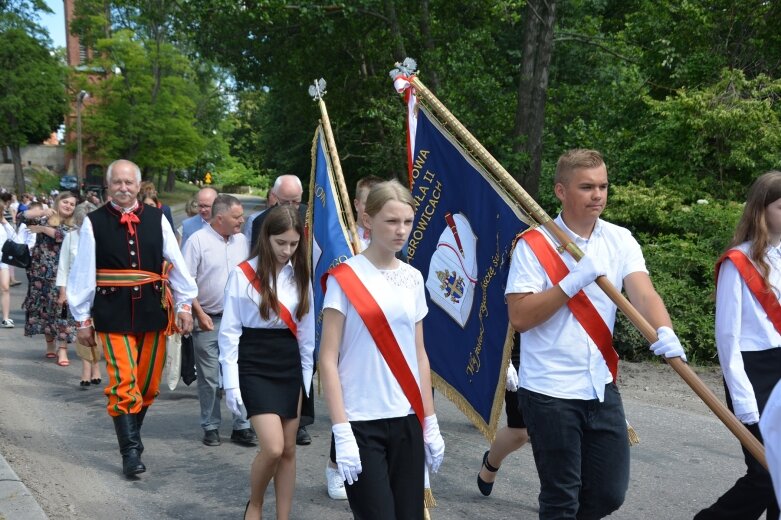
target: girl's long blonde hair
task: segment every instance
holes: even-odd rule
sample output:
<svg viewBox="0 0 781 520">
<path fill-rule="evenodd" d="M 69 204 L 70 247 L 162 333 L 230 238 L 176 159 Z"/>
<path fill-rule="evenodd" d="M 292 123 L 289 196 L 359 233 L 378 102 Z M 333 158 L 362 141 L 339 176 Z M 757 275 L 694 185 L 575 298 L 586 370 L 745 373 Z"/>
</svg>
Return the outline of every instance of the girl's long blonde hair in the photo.
<svg viewBox="0 0 781 520">
<path fill-rule="evenodd" d="M 55 214 L 48 218 L 47 225 L 54 227 L 64 225 L 69 227 L 73 227 L 73 214 L 66 218 L 62 218 L 60 214 L 60 202 L 67 198 L 75 198 L 78 202 L 78 197 L 73 193 L 69 191 L 66 191 L 59 194 L 55 199 L 53 206 L 55 210 Z"/>
<path fill-rule="evenodd" d="M 781 198 L 781 171 L 772 170 L 765 173 L 756 179 L 749 190 L 744 210 L 738 224 L 728 250 L 746 241 L 752 242 L 749 249 L 749 257 L 757 267 L 764 281 L 765 287 L 770 291 L 769 274 L 770 268 L 765 259 L 765 255 L 769 242 L 769 237 L 765 214 L 766 207 L 771 203 Z"/>
</svg>

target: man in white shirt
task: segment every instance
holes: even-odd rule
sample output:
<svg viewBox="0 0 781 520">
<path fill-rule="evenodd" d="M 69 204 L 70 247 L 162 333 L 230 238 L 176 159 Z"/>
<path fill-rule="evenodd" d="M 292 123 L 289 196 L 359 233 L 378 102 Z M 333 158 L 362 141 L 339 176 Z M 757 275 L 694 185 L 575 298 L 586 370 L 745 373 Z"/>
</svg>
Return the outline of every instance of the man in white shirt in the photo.
<svg viewBox="0 0 781 520">
<path fill-rule="evenodd" d="M 519 402 L 530 436 L 541 485 L 539 500 L 541 519 L 596 519 L 609 515 L 623 504 L 629 480 L 629 446 L 623 406 L 615 381 L 617 370 L 617 355 L 612 347 L 612 333 L 617 306 L 592 282 L 603 274 L 619 291 L 623 286 L 631 302 L 658 332 L 660 339 L 650 347 L 658 355 L 686 358 L 680 343 L 672 330 L 669 316 L 649 277 L 640 247 L 629 231 L 599 219 L 607 200 L 607 169 L 601 156 L 596 150 L 570 150 L 559 158 L 556 171 L 554 192 L 563 205 L 556 222 L 586 255 L 577 263 L 567 252 L 556 254 L 554 242 L 543 233 L 531 232 L 518 242 L 513 254 L 506 291 L 510 322 L 521 334 Z M 558 257 L 569 273 L 552 283 L 549 267 Z M 581 290 L 593 307 L 584 314 L 578 304 L 584 304 Z M 538 254 L 544 250 L 552 252 L 550 257 Z M 594 334 L 595 326 L 605 334 Z"/>
<path fill-rule="evenodd" d="M 220 380 L 219 349 L 217 340 L 223 309 L 224 293 L 229 273 L 237 265 L 248 258 L 248 242 L 240 230 L 244 221 L 242 203 L 232 195 L 218 195 L 212 203 L 210 224 L 192 234 L 184 246 L 183 253 L 186 265 L 195 278 L 198 286 L 198 297 L 193 302 L 193 313 L 198 325 L 192 332 L 196 366 L 201 426 L 204 431 L 203 443 L 208 446 L 220 446 L 219 428 L 221 421 L 219 388 Z M 256 438 L 244 411 L 241 415 L 234 415 L 231 441 L 246 446 L 255 446 Z"/>
<path fill-rule="evenodd" d="M 200 189 L 196 196 L 198 210 L 198 214 L 186 219 L 182 223 L 182 232 L 181 247 L 183 248 L 190 236 L 197 231 L 208 226 L 210 220 L 212 215 L 212 205 L 218 193 L 214 188 L 208 187 Z"/>
</svg>

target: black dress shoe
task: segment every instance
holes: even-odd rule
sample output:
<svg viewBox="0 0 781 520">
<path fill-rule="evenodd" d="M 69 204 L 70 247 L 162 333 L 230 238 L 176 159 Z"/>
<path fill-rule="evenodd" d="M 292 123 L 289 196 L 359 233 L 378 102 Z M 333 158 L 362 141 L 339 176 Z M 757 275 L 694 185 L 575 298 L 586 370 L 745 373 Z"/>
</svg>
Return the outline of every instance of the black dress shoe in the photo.
<svg viewBox="0 0 781 520">
<path fill-rule="evenodd" d="M 311 437 L 303 426 L 298 429 L 296 437 L 296 444 L 300 446 L 309 445 L 311 444 Z"/>
<path fill-rule="evenodd" d="M 97 385 L 101 383 L 102 382 L 101 378 L 95 378 L 90 380 L 93 385 Z"/>
<path fill-rule="evenodd" d="M 233 430 L 230 440 L 235 443 L 240 445 L 247 446 L 251 447 L 257 445 L 257 438 L 251 428 L 246 428 L 248 429 Z"/>
<path fill-rule="evenodd" d="M 203 437 L 202 441 L 204 445 L 211 446 L 217 446 L 221 445 L 221 441 L 219 435 L 218 430 L 214 429 L 212 430 L 206 430 Z"/>
<path fill-rule="evenodd" d="M 85 380 L 81 380 L 80 382 L 80 386 L 83 387 L 87 387 L 91 385 L 90 381 Z"/>
</svg>

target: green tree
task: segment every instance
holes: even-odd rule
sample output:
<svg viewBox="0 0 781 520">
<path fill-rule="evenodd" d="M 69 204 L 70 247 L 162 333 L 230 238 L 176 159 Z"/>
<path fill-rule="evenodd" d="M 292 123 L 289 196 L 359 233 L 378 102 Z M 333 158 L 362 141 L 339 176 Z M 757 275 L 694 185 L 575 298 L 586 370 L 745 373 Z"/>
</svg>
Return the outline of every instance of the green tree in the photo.
<svg viewBox="0 0 781 520">
<path fill-rule="evenodd" d="M 97 58 L 93 64 L 106 72 L 93 88 L 96 101 L 86 107 L 83 123 L 87 149 L 90 155 L 106 162 L 119 158 L 133 160 L 147 173 L 180 169 L 190 165 L 198 155 L 203 146 L 203 139 L 194 125 L 197 91 L 191 80 L 193 73 L 186 58 L 169 45 L 163 44 L 158 48 L 151 49 L 128 30 L 120 30 L 107 39 L 99 39 L 95 45 Z M 154 61 L 161 64 L 161 73 L 156 75 Z"/>
<path fill-rule="evenodd" d="M 19 193 L 25 190 L 20 148 L 31 142 L 40 142 L 47 138 L 61 123 L 68 106 L 65 88 L 65 68 L 54 55 L 44 31 L 30 18 L 21 18 L 21 13 L 30 12 L 21 8 L 17 11 L 8 11 L 0 15 L 0 146 L 10 147 L 14 168 L 15 188 Z"/>
<path fill-rule="evenodd" d="M 506 138 L 512 132 L 518 74 L 520 1 L 458 3 L 439 1 L 368 0 L 331 3 L 263 1 L 248 8 L 227 0 L 193 0 L 183 5 L 184 23 L 200 53 L 233 71 L 239 88 L 266 89 L 256 125 L 262 168 L 272 174 L 292 172 L 306 178 L 310 171 L 311 139 L 320 114 L 306 93 L 308 84 L 322 76 L 328 81 L 328 108 L 348 185 L 362 175 L 406 176 L 403 105 L 392 89 L 387 73 L 404 52 L 419 59 L 422 78 L 500 160 L 513 156 L 512 143 Z"/>
<path fill-rule="evenodd" d="M 180 173 L 190 180 L 201 179 L 207 169 L 220 168 L 224 160 L 236 169 L 235 161 L 229 155 L 225 131 L 230 132 L 230 125 L 225 125 L 232 86 L 226 72 L 193 51 L 187 29 L 176 23 L 180 3 L 168 1 L 124 0 L 106 3 L 101 0 L 79 0 L 76 4 L 77 19 L 71 28 L 98 51 L 93 67 L 105 72 L 97 86 L 97 101 L 90 108 L 88 131 L 92 133 L 90 144 L 96 155 L 107 160 L 120 156 L 134 159 L 142 168 L 146 177 L 155 178 L 161 190 L 173 190 L 176 176 Z"/>
<path fill-rule="evenodd" d="M 625 153 L 625 162 L 634 179 L 649 184 L 659 182 L 686 192 L 689 200 L 717 194 L 721 198 L 741 199 L 747 186 L 763 171 L 781 167 L 781 134 L 777 130 L 781 121 L 781 80 L 762 75 L 748 80 L 741 71 L 725 69 L 718 82 L 703 88 L 689 90 L 683 89 L 661 101 L 645 97 L 650 112 L 639 123 L 637 137 Z"/>
</svg>

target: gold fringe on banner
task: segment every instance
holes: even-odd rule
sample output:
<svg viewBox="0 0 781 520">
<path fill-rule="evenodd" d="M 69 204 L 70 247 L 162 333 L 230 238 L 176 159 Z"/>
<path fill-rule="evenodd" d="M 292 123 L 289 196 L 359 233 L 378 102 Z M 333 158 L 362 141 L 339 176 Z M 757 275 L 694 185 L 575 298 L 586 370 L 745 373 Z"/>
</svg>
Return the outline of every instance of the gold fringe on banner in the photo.
<svg viewBox="0 0 781 520">
<path fill-rule="evenodd" d="M 440 376 L 432 370 L 432 385 L 457 407 L 466 417 L 486 438 L 489 442 L 493 442 L 503 408 L 506 379 L 506 367 L 509 362 L 512 348 L 512 338 L 514 331 L 511 326 L 508 326 L 503 352 L 500 374 L 491 409 L 491 415 L 487 423 L 463 395 Z"/>
<path fill-rule="evenodd" d="M 636 431 L 632 426 L 627 419 L 627 429 L 629 441 L 630 446 L 638 445 L 640 442 L 639 436 Z"/>
<path fill-rule="evenodd" d="M 434 508 L 438 505 L 431 489 L 431 488 L 424 488 L 424 505 L 426 509 Z"/>
</svg>

